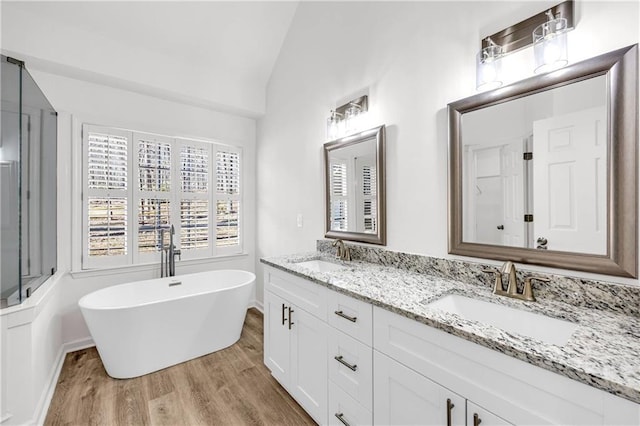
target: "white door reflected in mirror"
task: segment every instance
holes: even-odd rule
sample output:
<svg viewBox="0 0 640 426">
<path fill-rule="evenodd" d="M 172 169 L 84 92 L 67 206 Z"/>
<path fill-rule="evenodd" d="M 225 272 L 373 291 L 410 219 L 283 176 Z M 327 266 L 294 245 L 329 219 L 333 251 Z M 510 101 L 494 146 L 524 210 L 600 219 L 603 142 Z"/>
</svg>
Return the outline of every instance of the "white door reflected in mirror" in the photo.
<svg viewBox="0 0 640 426">
<path fill-rule="evenodd" d="M 463 147 L 463 242 L 596 254 L 607 254 L 607 152 L 606 77 L 600 76 L 576 83 L 464 114 L 462 121 Z"/>
</svg>

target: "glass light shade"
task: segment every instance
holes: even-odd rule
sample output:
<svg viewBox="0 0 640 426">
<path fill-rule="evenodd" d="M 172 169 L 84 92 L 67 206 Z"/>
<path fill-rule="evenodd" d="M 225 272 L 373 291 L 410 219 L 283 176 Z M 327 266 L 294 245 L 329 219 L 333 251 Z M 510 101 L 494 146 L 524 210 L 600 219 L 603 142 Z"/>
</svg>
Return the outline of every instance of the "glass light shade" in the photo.
<svg viewBox="0 0 640 426">
<path fill-rule="evenodd" d="M 343 121 L 338 113 L 332 110 L 329 118 L 327 118 L 326 139 L 329 140 L 334 140 L 342 136 L 343 129 L 344 125 Z"/>
<path fill-rule="evenodd" d="M 491 45 L 482 49 L 476 56 L 476 87 L 478 91 L 489 90 L 497 88 L 503 85 L 501 74 L 501 62 L 502 49 L 500 45 L 491 44 Z"/>
<path fill-rule="evenodd" d="M 356 132 L 361 129 L 360 123 L 361 113 L 361 109 L 359 105 L 352 104 L 345 112 L 345 128 L 344 130 L 346 135 Z"/>
<path fill-rule="evenodd" d="M 567 54 L 567 20 L 563 18 L 556 18 L 538 26 L 533 32 L 534 54 L 535 66 L 534 73 L 544 73 L 564 67 L 568 63 Z"/>
</svg>

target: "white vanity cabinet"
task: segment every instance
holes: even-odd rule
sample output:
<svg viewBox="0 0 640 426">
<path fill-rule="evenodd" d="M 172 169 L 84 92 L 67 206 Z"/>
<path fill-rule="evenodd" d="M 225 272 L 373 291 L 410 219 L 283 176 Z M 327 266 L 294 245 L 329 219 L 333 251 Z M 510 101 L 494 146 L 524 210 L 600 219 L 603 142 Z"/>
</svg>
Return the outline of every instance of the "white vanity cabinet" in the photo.
<svg viewBox="0 0 640 426">
<path fill-rule="evenodd" d="M 318 424 L 327 424 L 327 368 L 328 326 L 326 322 L 326 288 L 286 273 L 270 268 L 265 268 L 264 362 L 271 371 L 273 375 Z"/>
<path fill-rule="evenodd" d="M 422 412 L 408 411 L 415 418 L 407 419 L 406 423 L 445 424 L 441 420 L 446 413 L 446 400 L 455 394 L 466 400 L 466 422 L 455 418 L 451 423 L 474 426 L 474 413 L 478 415 L 481 426 L 496 425 L 638 425 L 640 420 L 639 405 L 568 378 L 476 344 L 380 308 L 374 307 L 374 424 L 404 423 L 395 417 L 407 412 L 410 398 L 436 407 L 432 418 L 426 407 Z"/>
<path fill-rule="evenodd" d="M 274 376 L 313 418 L 317 423 L 344 426 L 366 425 L 433 424 L 460 426 L 545 425 L 640 425 L 640 405 L 520 360 L 389 311 L 331 290 L 326 287 L 274 268 L 265 266 L 264 361 Z"/>
<path fill-rule="evenodd" d="M 325 287 L 270 267 L 265 267 L 264 341 L 264 362 L 272 374 L 319 424 L 358 425 L 369 425 L 373 424 L 372 409 L 373 392 L 372 317 L 372 305 L 330 290 Z"/>
</svg>

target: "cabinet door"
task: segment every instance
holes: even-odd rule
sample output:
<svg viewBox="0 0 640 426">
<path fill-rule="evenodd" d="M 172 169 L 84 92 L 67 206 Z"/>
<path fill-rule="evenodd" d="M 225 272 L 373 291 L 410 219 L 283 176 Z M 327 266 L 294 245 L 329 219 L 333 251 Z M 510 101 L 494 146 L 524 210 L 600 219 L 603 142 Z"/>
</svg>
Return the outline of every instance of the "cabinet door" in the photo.
<svg viewBox="0 0 640 426">
<path fill-rule="evenodd" d="M 271 370 L 272 374 L 283 386 L 288 387 L 289 383 L 290 367 L 290 338 L 291 334 L 288 327 L 288 309 L 290 305 L 286 300 L 268 291 L 265 292 L 264 311 L 264 364 Z"/>
<path fill-rule="evenodd" d="M 327 324 L 319 319 L 294 305 L 293 310 L 289 315 L 292 323 L 291 328 L 291 394 L 317 423 L 322 424 L 327 424 L 327 355 L 328 333 Z"/>
<path fill-rule="evenodd" d="M 384 355 L 374 350 L 374 408 L 373 417 L 376 425 L 432 425 L 465 426 L 465 399 Z M 487 426 L 484 422 L 481 426 Z"/>
<path fill-rule="evenodd" d="M 467 401 L 467 426 L 504 426 L 513 425 L 500 417 L 486 410 L 471 402 L 472 401 Z"/>
</svg>

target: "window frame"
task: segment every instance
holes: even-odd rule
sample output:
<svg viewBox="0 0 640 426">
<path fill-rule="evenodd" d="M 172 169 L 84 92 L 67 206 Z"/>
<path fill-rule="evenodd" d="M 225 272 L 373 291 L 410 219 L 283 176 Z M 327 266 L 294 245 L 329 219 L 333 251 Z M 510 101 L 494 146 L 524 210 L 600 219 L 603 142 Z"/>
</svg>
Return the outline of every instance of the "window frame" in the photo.
<svg viewBox="0 0 640 426">
<path fill-rule="evenodd" d="M 105 269 L 151 264 L 160 262 L 160 250 L 153 253 L 139 253 L 139 203 L 142 198 L 168 199 L 170 204 L 170 214 L 169 223 L 175 227 L 174 243 L 181 252 L 181 260 L 195 260 L 244 254 L 244 237 L 244 159 L 242 147 L 206 139 L 167 136 L 146 132 L 82 123 L 81 128 L 82 151 L 81 174 L 82 181 L 80 198 L 81 202 L 82 228 L 80 234 L 82 238 L 80 263 L 80 270 Z M 121 256 L 89 256 L 89 226 L 88 205 L 91 194 L 101 191 L 109 192 L 109 190 L 88 189 L 88 151 L 89 133 L 111 134 L 127 138 L 127 188 L 124 197 L 127 201 L 126 254 Z M 201 193 L 182 192 L 181 171 L 181 149 L 185 146 L 193 146 L 199 148 L 206 148 L 208 156 L 208 192 L 206 196 L 208 203 L 208 244 L 207 248 L 182 250 L 181 237 L 182 228 L 181 209 L 181 199 L 205 199 Z M 169 143 L 171 148 L 170 187 L 169 192 L 159 191 L 141 191 L 139 181 L 138 144 L 141 139 Z M 217 247 L 217 218 L 216 209 L 218 200 L 230 200 L 239 202 L 238 217 L 238 237 L 236 246 Z M 217 194 L 216 161 L 218 152 L 230 152 L 238 154 L 238 194 Z"/>
</svg>

